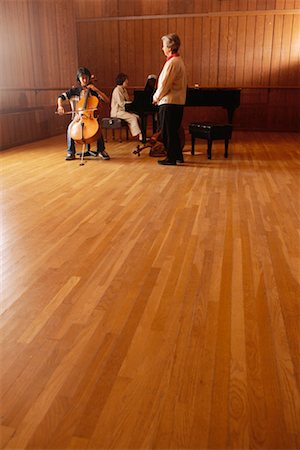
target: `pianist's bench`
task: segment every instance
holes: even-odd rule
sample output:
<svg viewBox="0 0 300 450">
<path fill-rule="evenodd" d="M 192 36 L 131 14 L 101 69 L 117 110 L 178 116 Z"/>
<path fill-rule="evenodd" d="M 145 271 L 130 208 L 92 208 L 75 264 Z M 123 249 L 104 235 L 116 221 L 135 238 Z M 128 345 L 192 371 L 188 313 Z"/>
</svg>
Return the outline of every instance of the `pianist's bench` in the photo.
<svg viewBox="0 0 300 450">
<path fill-rule="evenodd" d="M 110 129 L 112 130 L 112 139 L 115 140 L 115 130 L 119 128 L 119 142 L 122 142 L 122 129 L 125 128 L 126 130 L 126 138 L 128 141 L 128 125 L 126 121 L 122 119 L 113 117 L 108 117 L 110 118 L 103 118 L 101 121 L 101 126 L 105 131 L 105 142 L 107 142 L 107 130 Z"/>
<path fill-rule="evenodd" d="M 224 157 L 227 158 L 228 156 L 228 145 L 232 135 L 232 125 L 228 124 L 219 124 L 204 122 L 198 122 L 189 124 L 189 131 L 191 135 L 192 141 L 192 147 L 191 154 L 194 155 L 195 139 L 198 138 L 207 140 L 208 146 L 207 151 L 207 155 L 208 159 L 211 159 L 212 153 L 212 144 L 213 140 L 224 140 L 225 144 L 225 150 Z"/>
</svg>

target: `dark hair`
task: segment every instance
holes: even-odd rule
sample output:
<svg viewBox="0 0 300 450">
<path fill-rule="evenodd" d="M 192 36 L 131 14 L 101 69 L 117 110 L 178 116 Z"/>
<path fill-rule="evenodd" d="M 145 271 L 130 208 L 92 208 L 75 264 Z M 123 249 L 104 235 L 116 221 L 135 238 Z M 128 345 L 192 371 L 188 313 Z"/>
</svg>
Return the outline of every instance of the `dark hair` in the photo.
<svg viewBox="0 0 300 450">
<path fill-rule="evenodd" d="M 90 80 L 91 78 L 91 72 L 85 67 L 79 67 L 77 71 L 77 73 L 76 77 L 78 82 L 80 81 L 79 78 L 83 75 L 85 75 L 89 77 Z"/>
<path fill-rule="evenodd" d="M 128 76 L 124 73 L 119 73 L 117 76 L 115 81 L 117 85 L 122 85 L 127 78 L 128 80 Z"/>
</svg>

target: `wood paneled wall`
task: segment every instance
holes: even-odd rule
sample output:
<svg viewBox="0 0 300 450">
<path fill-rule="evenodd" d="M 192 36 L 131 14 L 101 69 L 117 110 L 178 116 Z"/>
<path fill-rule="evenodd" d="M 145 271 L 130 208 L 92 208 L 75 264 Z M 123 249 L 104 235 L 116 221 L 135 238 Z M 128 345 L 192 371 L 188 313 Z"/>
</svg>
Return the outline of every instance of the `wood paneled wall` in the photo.
<svg viewBox="0 0 300 450">
<path fill-rule="evenodd" d="M 182 40 L 181 54 L 186 62 L 189 86 L 197 84 L 203 87 L 242 87 L 241 106 L 235 115 L 235 126 L 243 129 L 300 130 L 300 51 L 300 0 L 196 0 L 187 2 L 176 0 L 147 0 L 143 1 L 131 0 L 91 0 L 87 1 L 75 0 L 78 40 L 78 55 L 80 64 L 88 66 L 95 72 L 102 87 L 111 91 L 116 74 L 120 71 L 127 73 L 132 87 L 140 87 L 144 85 L 147 75 L 151 73 L 159 73 L 164 61 L 164 57 L 161 51 L 161 35 L 174 31 L 178 33 Z M 226 120 L 225 111 L 214 111 L 200 108 L 196 111 L 186 110 L 185 117 L 186 123 L 192 119 Z M 93 46 L 86 47 L 87 36 Z"/>
<path fill-rule="evenodd" d="M 158 73 L 164 60 L 161 49 L 161 36 L 166 33 L 176 31 L 182 39 L 181 53 L 187 65 L 189 85 L 197 83 L 203 86 L 259 87 L 264 86 L 300 86 L 300 70 L 299 48 L 300 44 L 300 0 L 196 0 L 187 2 L 175 0 L 140 0 L 75 0 L 77 21 L 79 62 L 85 63 L 99 73 L 104 85 L 109 85 L 116 75 L 115 70 L 120 69 L 128 73 L 132 85 L 143 85 L 147 73 Z M 93 44 L 87 48 L 87 37 Z"/>
<path fill-rule="evenodd" d="M 0 133 L 1 149 L 65 132 L 67 120 L 54 115 L 57 96 L 61 89 L 74 83 L 74 74 L 77 68 L 77 49 L 75 16 L 73 4 L 73 0 L 1 0 L 1 24 L 0 28 L 1 50 L 0 60 L 1 72 L 1 90 Z"/>
<path fill-rule="evenodd" d="M 189 86 L 197 83 L 203 86 L 242 87 L 242 103 L 235 116 L 235 128 L 277 130 L 299 130 L 300 116 L 299 108 L 300 100 L 300 0 L 188 0 L 51 0 L 1 0 L 0 33 L 2 49 L 0 56 L 1 71 L 0 86 L 0 135 L 1 149 L 65 132 L 67 120 L 54 115 L 56 99 L 59 92 L 74 83 L 74 75 L 78 65 L 86 65 L 96 74 L 99 86 L 108 93 L 112 90 L 116 74 L 120 71 L 128 72 L 131 88 L 143 86 L 147 75 L 151 73 L 159 73 L 164 60 L 161 50 L 161 35 L 175 30 L 182 38 L 182 53 L 187 66 Z M 200 108 L 185 112 L 185 123 L 192 119 L 226 120 L 225 111 Z"/>
</svg>

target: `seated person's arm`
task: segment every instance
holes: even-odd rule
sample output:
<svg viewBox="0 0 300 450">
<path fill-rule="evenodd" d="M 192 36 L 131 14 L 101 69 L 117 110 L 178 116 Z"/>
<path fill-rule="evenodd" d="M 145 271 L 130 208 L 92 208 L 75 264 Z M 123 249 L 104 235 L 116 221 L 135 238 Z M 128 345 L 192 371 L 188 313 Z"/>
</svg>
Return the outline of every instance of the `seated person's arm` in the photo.
<svg viewBox="0 0 300 450">
<path fill-rule="evenodd" d="M 65 99 L 64 97 L 65 97 L 63 93 L 62 95 L 58 97 L 57 104 L 57 112 L 59 115 L 63 115 L 65 111 L 64 110 L 63 103 Z"/>
</svg>

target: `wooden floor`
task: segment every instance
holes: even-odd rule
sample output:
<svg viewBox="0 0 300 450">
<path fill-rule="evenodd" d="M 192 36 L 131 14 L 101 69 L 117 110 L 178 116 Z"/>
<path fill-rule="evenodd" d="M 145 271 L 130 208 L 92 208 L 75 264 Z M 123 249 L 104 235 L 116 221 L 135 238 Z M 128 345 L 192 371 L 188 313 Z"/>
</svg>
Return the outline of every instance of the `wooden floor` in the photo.
<svg viewBox="0 0 300 450">
<path fill-rule="evenodd" d="M 300 449 L 300 321 L 299 170 L 300 134 L 235 132 L 229 147 L 229 159 L 224 159 L 222 142 L 213 143 L 213 160 L 206 160 L 204 141 L 198 141 L 194 158 L 189 154 L 190 144 L 186 145 L 185 166 L 162 167 L 145 152 L 139 157 L 132 154 L 135 142 L 108 142 L 111 161 L 91 159 L 80 167 L 79 160 L 65 162 L 65 137 L 61 136 L 2 152 L 2 227 L 1 408 L 1 449 Z"/>
</svg>

